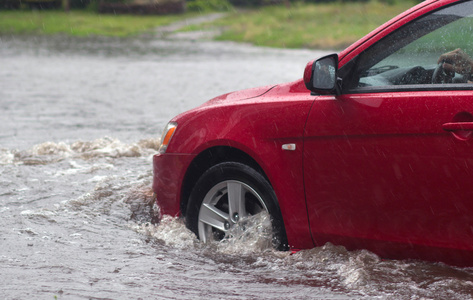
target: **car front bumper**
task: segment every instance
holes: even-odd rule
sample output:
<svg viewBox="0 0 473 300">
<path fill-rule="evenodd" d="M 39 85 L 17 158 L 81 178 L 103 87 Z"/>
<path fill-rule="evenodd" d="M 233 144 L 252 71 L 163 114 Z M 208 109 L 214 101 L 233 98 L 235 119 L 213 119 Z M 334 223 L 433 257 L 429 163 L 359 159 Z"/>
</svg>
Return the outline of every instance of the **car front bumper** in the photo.
<svg viewBox="0 0 473 300">
<path fill-rule="evenodd" d="M 163 215 L 180 216 L 180 205 L 182 184 L 188 167 L 195 155 L 165 153 L 167 154 L 158 154 L 153 157 L 153 191 L 155 195 L 157 203 Z"/>
</svg>

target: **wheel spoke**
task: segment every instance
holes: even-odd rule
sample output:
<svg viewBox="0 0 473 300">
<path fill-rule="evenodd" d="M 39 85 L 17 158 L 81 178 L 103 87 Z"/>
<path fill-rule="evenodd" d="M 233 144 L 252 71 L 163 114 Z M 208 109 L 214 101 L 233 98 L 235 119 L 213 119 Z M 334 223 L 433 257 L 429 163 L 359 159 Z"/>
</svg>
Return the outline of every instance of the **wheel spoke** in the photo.
<svg viewBox="0 0 473 300">
<path fill-rule="evenodd" d="M 225 229 L 225 222 L 229 222 L 229 215 L 213 206 L 208 204 L 203 204 L 199 215 L 199 221 L 210 226 L 222 231 L 226 233 L 227 229 Z"/>
<path fill-rule="evenodd" d="M 229 214 L 231 219 L 235 221 L 234 217 L 236 213 L 240 218 L 246 217 L 245 198 L 245 191 L 243 185 L 239 182 L 228 182 L 227 186 L 229 210 Z"/>
<path fill-rule="evenodd" d="M 201 241 L 205 242 L 222 239 L 231 233 L 232 228 L 236 228 L 244 231 L 246 219 L 251 215 L 257 213 L 262 209 L 267 211 L 265 204 L 258 192 L 249 185 L 241 181 L 233 179 L 234 180 L 225 180 L 215 184 L 210 188 L 203 198 L 198 215 L 197 224 L 198 235 Z"/>
</svg>

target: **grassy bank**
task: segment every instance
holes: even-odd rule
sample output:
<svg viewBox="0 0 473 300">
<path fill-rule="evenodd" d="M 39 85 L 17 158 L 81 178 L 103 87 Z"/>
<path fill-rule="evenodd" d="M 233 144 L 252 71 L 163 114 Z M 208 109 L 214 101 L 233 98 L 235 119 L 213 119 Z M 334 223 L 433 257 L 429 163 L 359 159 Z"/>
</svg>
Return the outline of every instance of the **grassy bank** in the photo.
<svg viewBox="0 0 473 300">
<path fill-rule="evenodd" d="M 129 36 L 144 33 L 157 27 L 169 24 L 196 15 L 194 14 L 179 15 L 169 16 L 143 16 L 121 15 L 107 15 L 84 11 L 71 11 L 69 14 L 62 11 L 36 11 L 26 10 L 24 11 L 0 11 L 0 34 L 66 34 L 76 36 L 101 35 L 106 36 Z"/>
<path fill-rule="evenodd" d="M 226 17 L 213 22 L 190 26 L 184 30 L 204 30 L 218 28 L 225 29 L 215 39 L 249 43 L 262 46 L 296 48 L 339 49 L 355 41 L 386 21 L 415 4 L 407 0 L 391 5 L 381 3 L 374 0 L 366 3 L 340 2 L 313 4 L 293 4 L 289 10 L 284 6 L 273 6 L 241 11 L 228 12 Z M 0 34 L 55 34 L 59 33 L 79 36 L 96 35 L 119 36 L 128 36 L 144 33 L 154 28 L 187 18 L 194 17 L 196 13 L 173 16 L 100 15 L 96 13 L 85 11 L 74 11 L 67 13 L 60 11 L 0 11 Z"/>
<path fill-rule="evenodd" d="M 225 28 L 224 32 L 216 39 L 250 43 L 263 46 L 291 48 L 341 49 L 362 37 L 380 25 L 407 9 L 417 4 L 408 0 L 391 5 L 374 1 L 363 3 L 343 2 L 312 4 L 293 4 L 289 10 L 283 6 L 267 7 L 256 10 L 230 13 L 227 17 L 208 24 L 204 24 L 187 28 L 189 30 L 200 30 L 214 27 Z"/>
</svg>

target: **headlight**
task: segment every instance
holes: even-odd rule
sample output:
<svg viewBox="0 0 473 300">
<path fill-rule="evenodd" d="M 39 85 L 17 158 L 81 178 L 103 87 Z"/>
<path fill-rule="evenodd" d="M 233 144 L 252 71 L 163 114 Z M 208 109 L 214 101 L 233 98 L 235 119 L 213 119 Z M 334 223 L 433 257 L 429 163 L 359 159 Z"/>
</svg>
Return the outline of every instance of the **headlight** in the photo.
<svg viewBox="0 0 473 300">
<path fill-rule="evenodd" d="M 161 137 L 160 146 L 158 151 L 160 154 L 164 154 L 165 153 L 168 146 L 177 127 L 177 123 L 173 122 L 169 122 L 164 129 L 164 130 Z"/>
</svg>

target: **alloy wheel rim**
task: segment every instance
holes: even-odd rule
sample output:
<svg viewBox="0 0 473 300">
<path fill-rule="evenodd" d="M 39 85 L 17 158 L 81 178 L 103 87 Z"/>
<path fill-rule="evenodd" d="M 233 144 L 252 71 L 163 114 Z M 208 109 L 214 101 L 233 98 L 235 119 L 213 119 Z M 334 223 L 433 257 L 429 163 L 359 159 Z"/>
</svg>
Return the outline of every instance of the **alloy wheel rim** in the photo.
<svg viewBox="0 0 473 300">
<path fill-rule="evenodd" d="M 204 198 L 199 212 L 198 225 L 199 238 L 204 242 L 222 239 L 231 230 L 236 226 L 242 226 L 244 229 L 244 222 L 248 217 L 263 211 L 269 212 L 261 196 L 249 185 L 240 181 L 232 180 L 228 180 L 219 183 L 211 188 Z"/>
</svg>

